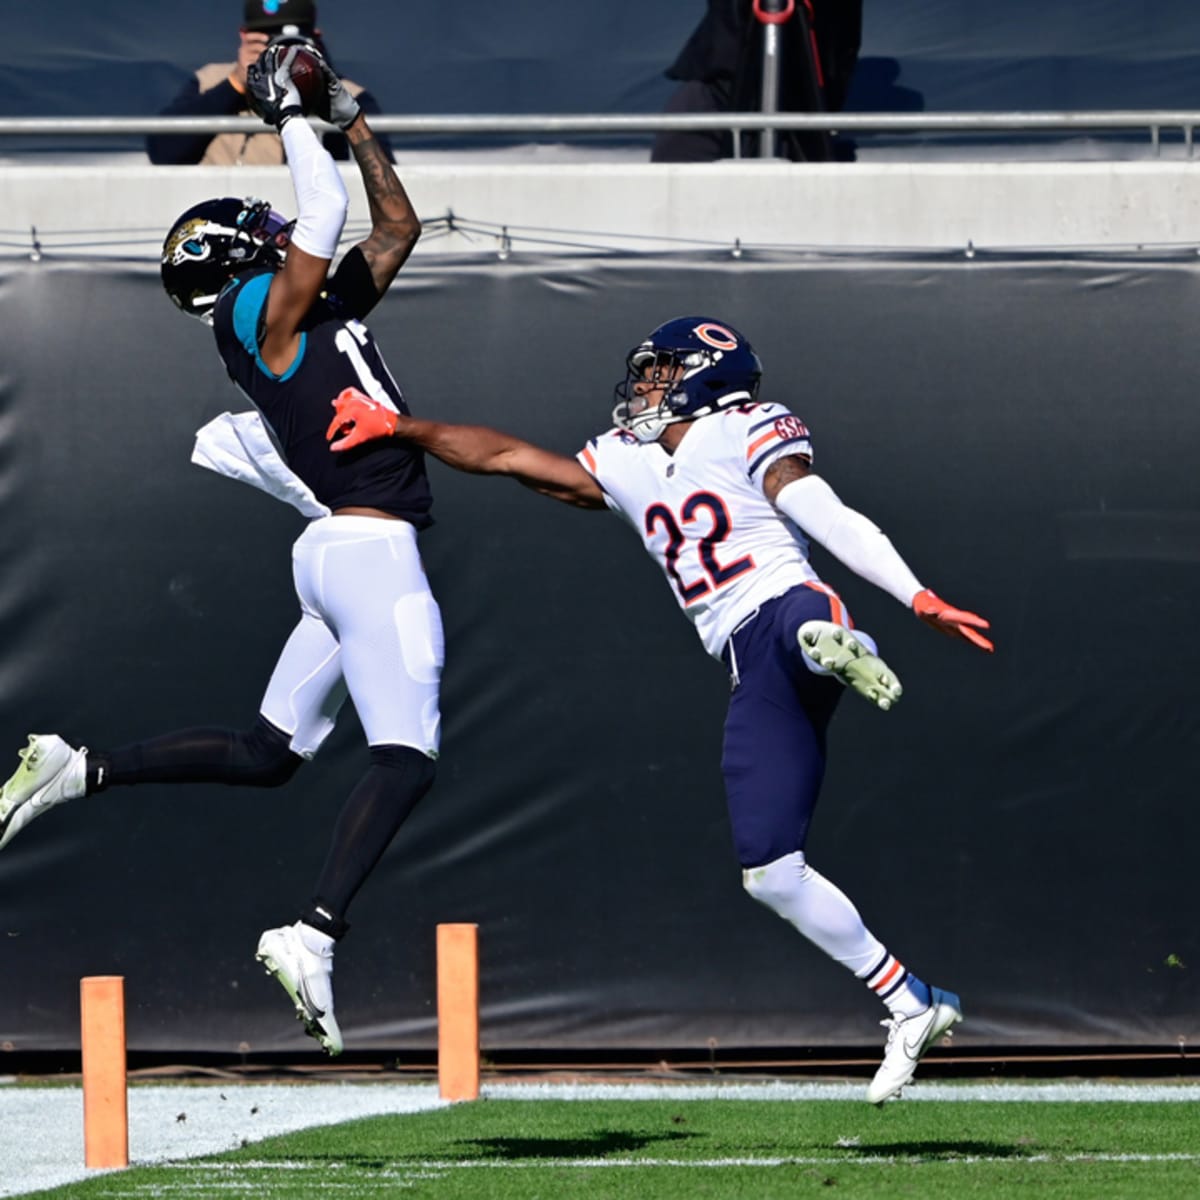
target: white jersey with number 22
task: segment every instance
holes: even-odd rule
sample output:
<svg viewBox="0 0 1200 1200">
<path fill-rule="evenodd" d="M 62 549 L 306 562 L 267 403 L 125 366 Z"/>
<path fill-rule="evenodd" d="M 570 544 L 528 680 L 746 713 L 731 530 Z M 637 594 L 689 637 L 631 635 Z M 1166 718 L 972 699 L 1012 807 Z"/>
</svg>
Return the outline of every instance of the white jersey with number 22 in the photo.
<svg viewBox="0 0 1200 1200">
<path fill-rule="evenodd" d="M 628 520 L 665 573 L 679 603 L 710 654 L 719 658 L 730 633 L 764 602 L 796 586 L 819 580 L 808 559 L 808 542 L 801 530 L 780 513 L 762 493 L 763 474 L 774 461 L 789 454 L 813 458 L 809 431 L 798 418 L 777 404 L 748 404 L 695 419 L 673 455 L 656 443 L 641 443 L 631 434 L 617 428 L 590 440 L 576 458 L 602 487 L 607 505 Z"/>
</svg>

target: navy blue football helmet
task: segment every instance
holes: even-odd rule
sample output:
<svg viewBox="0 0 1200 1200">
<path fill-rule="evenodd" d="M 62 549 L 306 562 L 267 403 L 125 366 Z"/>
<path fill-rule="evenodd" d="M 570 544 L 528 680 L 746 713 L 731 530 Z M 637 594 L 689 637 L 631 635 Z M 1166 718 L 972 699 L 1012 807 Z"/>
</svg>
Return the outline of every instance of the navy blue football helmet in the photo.
<svg viewBox="0 0 1200 1200">
<path fill-rule="evenodd" d="M 668 424 L 691 420 L 736 405 L 755 401 L 762 372 L 761 362 L 748 341 L 728 324 L 705 317 L 680 317 L 662 324 L 628 354 L 626 379 L 615 388 L 617 403 L 612 414 L 615 425 L 632 433 L 640 442 L 655 442 Z M 657 406 L 649 408 L 638 384 L 667 385 Z"/>
<path fill-rule="evenodd" d="M 177 220 L 164 241 L 161 260 L 162 285 L 176 305 L 187 314 L 209 321 L 219 293 L 233 276 L 253 267 L 266 266 L 276 270 L 284 263 L 294 221 L 290 223 L 271 209 L 269 202 L 253 199 L 211 199 L 189 209 Z"/>
</svg>

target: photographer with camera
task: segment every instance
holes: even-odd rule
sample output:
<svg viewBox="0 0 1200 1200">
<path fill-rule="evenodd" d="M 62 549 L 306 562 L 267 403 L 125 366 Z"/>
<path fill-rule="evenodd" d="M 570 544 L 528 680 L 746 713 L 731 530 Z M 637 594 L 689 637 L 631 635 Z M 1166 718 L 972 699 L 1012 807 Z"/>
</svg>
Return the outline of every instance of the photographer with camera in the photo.
<svg viewBox="0 0 1200 1200">
<path fill-rule="evenodd" d="M 208 64 L 198 68 L 159 116 L 252 116 L 247 96 L 247 70 L 256 62 L 271 39 L 282 34 L 296 34 L 313 39 L 327 62 L 332 62 L 318 25 L 314 0 L 245 0 L 236 61 Z M 146 150 L 151 162 L 160 165 L 281 165 L 284 161 L 284 149 L 276 132 L 264 131 L 251 133 L 189 134 L 159 134 L 146 137 Z M 343 79 L 346 88 L 367 115 L 381 112 L 376 99 L 359 84 Z M 321 140 L 335 159 L 349 160 L 350 154 L 345 136 L 331 131 Z M 387 158 L 394 160 L 387 138 L 376 134 Z"/>
</svg>

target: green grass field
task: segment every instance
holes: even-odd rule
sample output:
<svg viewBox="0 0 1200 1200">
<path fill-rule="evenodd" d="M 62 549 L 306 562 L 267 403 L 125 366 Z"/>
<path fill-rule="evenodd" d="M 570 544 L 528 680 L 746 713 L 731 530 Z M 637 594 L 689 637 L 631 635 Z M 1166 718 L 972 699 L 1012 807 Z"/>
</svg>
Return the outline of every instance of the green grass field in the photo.
<svg viewBox="0 0 1200 1200">
<path fill-rule="evenodd" d="M 1157 1200 L 1200 1197 L 1200 1120 L 1194 1103 L 1080 1102 L 901 1101 L 879 1110 L 853 1101 L 667 1100 L 487 1100 L 403 1116 L 374 1118 L 277 1137 L 225 1155 L 102 1175 L 36 1196 L 174 1198 L 428 1197 L 432 1200 L 529 1200 L 579 1196 L 671 1200 L 736 1197 L 769 1200 L 808 1196 L 949 1198 L 1036 1195 L 1041 1200 Z"/>
</svg>

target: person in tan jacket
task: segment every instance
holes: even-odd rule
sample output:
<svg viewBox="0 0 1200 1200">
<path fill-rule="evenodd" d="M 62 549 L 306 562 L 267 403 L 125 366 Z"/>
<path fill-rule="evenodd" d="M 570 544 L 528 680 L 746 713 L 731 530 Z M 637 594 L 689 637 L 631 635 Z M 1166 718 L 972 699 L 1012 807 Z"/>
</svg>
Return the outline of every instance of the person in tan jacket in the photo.
<svg viewBox="0 0 1200 1200">
<path fill-rule="evenodd" d="M 177 95 L 159 114 L 166 116 L 251 116 L 246 100 L 246 73 L 272 38 L 287 31 L 314 38 L 328 62 L 329 54 L 317 24 L 316 4 L 310 0 L 245 0 L 236 61 L 206 64 L 197 69 Z M 146 150 L 151 162 L 160 165 L 278 165 L 285 162 L 281 140 L 274 131 L 246 133 L 192 134 L 157 134 L 146 138 Z M 373 96 L 358 83 L 343 79 L 343 83 L 365 113 L 376 116 L 381 110 Z M 322 140 L 335 159 L 347 160 L 350 154 L 344 135 L 329 131 Z M 376 134 L 388 159 L 395 161 L 387 138 Z"/>
</svg>

